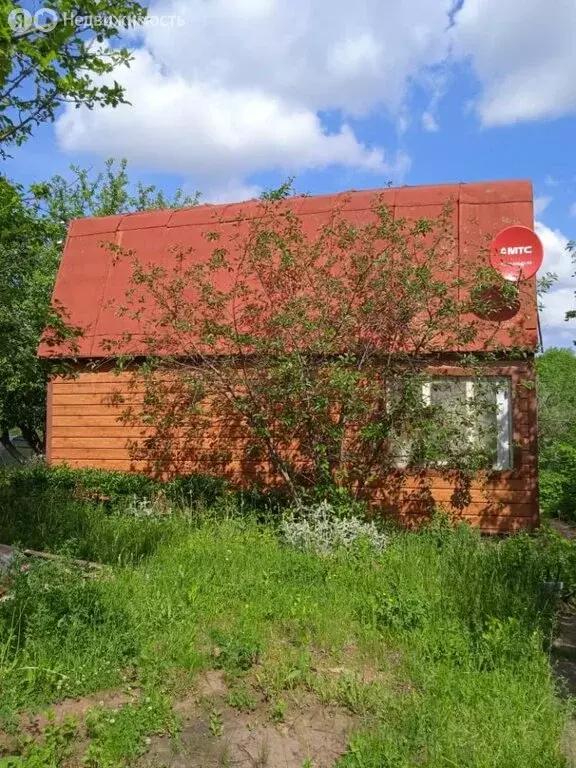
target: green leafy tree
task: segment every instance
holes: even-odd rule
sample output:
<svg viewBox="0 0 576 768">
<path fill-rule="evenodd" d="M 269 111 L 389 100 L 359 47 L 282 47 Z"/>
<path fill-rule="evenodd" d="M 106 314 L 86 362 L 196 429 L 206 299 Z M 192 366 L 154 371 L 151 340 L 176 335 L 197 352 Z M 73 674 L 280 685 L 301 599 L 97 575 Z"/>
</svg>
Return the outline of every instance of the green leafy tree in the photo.
<svg viewBox="0 0 576 768">
<path fill-rule="evenodd" d="M 458 276 L 445 267 L 451 243 L 449 209 L 435 221 L 395 219 L 380 197 L 374 198 L 373 223 L 353 226 L 339 207 L 312 240 L 304 231 L 302 221 L 291 209 L 284 187 L 278 195 L 268 193 L 248 218 L 240 215 L 232 228 L 217 221 L 205 236 L 213 245 L 206 257 L 185 247 L 174 251 L 174 267 L 148 266 L 109 243 L 118 258 L 133 258 L 133 281 L 122 310 L 139 323 L 138 350 L 146 356 L 146 364 L 129 367 L 130 359 L 120 358 L 119 367 L 133 371 L 128 378 L 139 393 L 145 391 L 144 406 L 126 407 L 123 418 L 126 424 L 149 426 L 149 436 L 131 444 L 133 458 L 159 475 L 236 462 L 248 474 L 265 464 L 298 503 L 307 488 L 344 488 L 360 496 L 370 484 L 384 483 L 391 492 L 398 465 L 461 471 L 459 477 L 494 464 L 493 442 L 478 435 L 482 421 L 474 411 L 489 403 L 458 402 L 463 388 L 453 381 L 446 398 L 437 388 L 422 396 L 430 377 L 429 366 L 445 361 L 447 352 L 472 375 L 481 368 L 478 359 L 458 353 L 475 339 L 478 323 L 469 313 L 490 311 L 479 304 L 476 275 Z M 123 335 L 120 346 L 111 338 L 107 349 L 115 356 L 130 339 Z M 502 280 L 491 272 L 491 286 Z M 455 503 L 466 505 L 465 491 Z M 498 322 L 484 325 L 496 333 Z M 466 439 L 472 428 L 476 439 Z"/>
<path fill-rule="evenodd" d="M 10 441 L 9 428 L 17 426 L 35 448 L 39 451 L 41 439 L 34 428 L 41 419 L 44 379 L 39 373 L 34 352 L 42 326 L 49 324 L 48 312 L 50 287 L 47 283 L 47 275 L 54 272 L 57 264 L 48 262 L 43 240 L 43 232 L 31 210 L 23 203 L 23 190 L 0 178 L 0 439 L 5 448 L 17 459 L 19 454 Z"/>
<path fill-rule="evenodd" d="M 571 519 L 576 515 L 576 354 L 569 348 L 551 348 L 537 359 L 538 391 L 538 405 L 540 456 L 540 493 L 542 509 L 546 514 Z"/>
<path fill-rule="evenodd" d="M 51 15 L 44 14 L 35 22 L 29 11 L 9 0 L 0 0 L 0 154 L 5 155 L 9 145 L 21 145 L 39 124 L 53 121 L 59 107 L 67 103 L 93 108 L 98 105 L 114 107 L 126 101 L 123 88 L 115 80 L 106 84 L 98 78 L 110 74 L 120 66 L 129 64 L 131 57 L 127 47 L 114 48 L 108 43 L 122 31 L 123 18 L 137 23 L 144 20 L 147 11 L 135 0 L 87 0 L 80 6 L 72 0 L 52 0 L 43 5 Z M 85 24 L 77 24 L 73 19 L 77 13 L 87 20 Z"/>
<path fill-rule="evenodd" d="M 108 160 L 104 172 L 95 174 L 77 167 L 72 167 L 72 178 L 57 175 L 47 182 L 34 185 L 27 193 L 21 188 L 0 178 L 0 439 L 6 449 L 16 458 L 22 458 L 10 440 L 10 430 L 17 427 L 36 453 L 44 451 L 43 431 L 45 422 L 47 366 L 35 356 L 41 334 L 47 327 L 56 332 L 54 342 L 68 335 L 69 343 L 73 343 L 74 330 L 66 327 L 65 308 L 51 307 L 50 300 L 70 220 L 86 216 L 102 216 L 160 207 L 169 208 L 195 204 L 198 196 L 188 196 L 179 191 L 168 197 L 153 186 L 131 185 L 125 160 L 118 164 Z"/>
<path fill-rule="evenodd" d="M 537 358 L 539 425 L 539 434 L 541 454 L 543 461 L 553 450 L 555 445 L 564 444 L 576 446 L 576 356 L 571 349 L 551 348 Z"/>
</svg>

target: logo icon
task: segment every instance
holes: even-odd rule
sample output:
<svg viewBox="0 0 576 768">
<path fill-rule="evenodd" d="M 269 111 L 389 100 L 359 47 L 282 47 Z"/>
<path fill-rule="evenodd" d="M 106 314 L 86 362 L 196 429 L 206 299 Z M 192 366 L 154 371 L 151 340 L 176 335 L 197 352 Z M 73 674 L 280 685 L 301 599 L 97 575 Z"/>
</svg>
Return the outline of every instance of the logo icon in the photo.
<svg viewBox="0 0 576 768">
<path fill-rule="evenodd" d="M 32 27 L 34 19 L 31 13 L 27 10 L 23 8 L 16 8 L 11 11 L 8 16 L 8 22 L 9 26 L 17 36 L 24 34 Z"/>
<path fill-rule="evenodd" d="M 490 257 L 491 266 L 498 271 L 507 280 L 513 282 L 530 279 L 536 275 L 542 264 L 544 252 L 543 244 L 537 234 L 532 230 L 524 226 L 517 225 L 505 228 L 498 233 L 492 242 Z"/>
<path fill-rule="evenodd" d="M 50 32 L 57 26 L 59 19 L 58 13 L 52 9 L 48 8 L 41 8 L 34 14 L 33 21 L 35 29 L 41 32 Z"/>
<path fill-rule="evenodd" d="M 40 8 L 33 16 L 27 9 L 21 8 L 13 9 L 8 16 L 8 22 L 9 26 L 13 31 L 15 37 L 22 36 L 26 34 L 30 31 L 47 33 L 53 30 L 57 25 L 59 21 L 58 13 L 51 8 Z"/>
</svg>

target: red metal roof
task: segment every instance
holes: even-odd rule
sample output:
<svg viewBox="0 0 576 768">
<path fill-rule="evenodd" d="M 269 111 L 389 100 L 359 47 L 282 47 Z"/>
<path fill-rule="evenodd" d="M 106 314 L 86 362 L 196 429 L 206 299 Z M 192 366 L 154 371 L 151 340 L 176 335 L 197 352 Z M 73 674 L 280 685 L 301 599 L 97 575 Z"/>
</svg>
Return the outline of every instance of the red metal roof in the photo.
<svg viewBox="0 0 576 768">
<path fill-rule="evenodd" d="M 138 324 L 126 315 L 118 316 L 118 306 L 124 301 L 132 270 L 129 260 L 116 258 L 103 244 L 111 242 L 133 252 L 145 264 L 169 265 L 172 247 L 192 247 L 199 257 L 206 256 L 213 247 L 204 236 L 217 223 L 225 241 L 227 232 L 239 216 L 248 217 L 256 214 L 260 202 L 256 200 L 230 205 L 202 205 L 174 211 L 162 210 L 98 218 L 80 219 L 71 222 L 53 296 L 54 303 L 66 308 L 69 323 L 83 328 L 84 334 L 78 341 L 78 357 L 89 358 L 110 356 L 102 347 L 103 340 L 121 338 L 124 333 L 138 334 Z M 529 181 L 499 182 L 392 188 L 383 190 L 355 191 L 334 195 L 291 198 L 284 203 L 301 217 L 305 232 L 312 238 L 327 221 L 337 205 L 357 224 L 369 221 L 375 194 L 382 195 L 397 218 L 431 218 L 440 214 L 446 203 L 453 202 L 452 226 L 459 265 L 477 263 L 479 251 L 485 252 L 486 242 L 505 227 L 516 224 L 533 227 L 533 190 Z M 537 313 L 535 279 L 520 285 L 520 310 L 514 317 L 502 324 L 496 343 L 533 348 L 537 347 Z M 67 353 L 43 342 L 38 350 L 41 357 L 60 357 Z"/>
</svg>

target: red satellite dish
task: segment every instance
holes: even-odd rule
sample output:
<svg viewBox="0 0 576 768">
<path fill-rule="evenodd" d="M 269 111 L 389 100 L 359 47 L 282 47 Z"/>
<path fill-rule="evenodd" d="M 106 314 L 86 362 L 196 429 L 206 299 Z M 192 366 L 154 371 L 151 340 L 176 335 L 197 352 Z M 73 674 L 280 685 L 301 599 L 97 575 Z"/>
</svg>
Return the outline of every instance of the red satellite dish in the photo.
<svg viewBox="0 0 576 768">
<path fill-rule="evenodd" d="M 514 282 L 531 278 L 538 272 L 543 262 L 544 250 L 542 242 L 536 233 L 530 228 L 518 225 L 509 227 L 502 230 L 496 235 L 492 242 L 490 252 L 490 262 L 493 268 L 500 272 L 505 279 Z"/>
</svg>

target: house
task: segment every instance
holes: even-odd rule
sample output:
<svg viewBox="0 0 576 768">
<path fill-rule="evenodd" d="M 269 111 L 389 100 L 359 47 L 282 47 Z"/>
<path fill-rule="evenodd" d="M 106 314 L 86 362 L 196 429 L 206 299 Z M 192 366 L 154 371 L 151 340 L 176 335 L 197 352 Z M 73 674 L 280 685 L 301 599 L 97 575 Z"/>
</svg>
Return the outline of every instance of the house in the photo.
<svg viewBox="0 0 576 768">
<path fill-rule="evenodd" d="M 191 247 L 200 255 L 208 248 L 206 232 L 214 228 L 216 218 L 226 240 L 238 215 L 256 215 L 259 201 L 223 206 L 204 205 L 175 211 L 156 211 L 72 221 L 54 291 L 54 302 L 66 308 L 69 323 L 84 330 L 71 361 L 75 377 L 54 376 L 48 387 L 47 459 L 51 464 L 66 463 L 70 466 L 145 471 L 145 464 L 134 460 L 130 446 L 146 429 L 119 422 L 122 407 L 116 395 L 128 395 L 129 372 L 118 375 L 112 371 L 114 360 L 109 341 L 115 339 L 120 350 L 125 333 L 138 335 L 138 322 L 117 310 L 129 287 L 131 268 L 128 261 L 118 260 L 106 243 L 132 251 L 142 263 L 168 264 L 175 246 Z M 455 481 L 443 471 L 417 472 L 399 462 L 393 481 L 371 491 L 371 501 L 393 509 L 407 524 L 422 517 L 421 491 L 425 482 L 427 499 L 488 532 L 506 532 L 521 529 L 532 529 L 538 525 L 537 433 L 533 362 L 539 339 L 535 278 L 519 282 L 516 307 L 501 317 L 485 363 L 485 377 L 494 383 L 494 414 L 497 443 L 492 471 L 473 481 L 464 503 L 454 508 Z M 449 269 L 458 273 L 487 259 L 487 243 L 504 228 L 515 225 L 533 228 L 533 191 L 528 181 L 393 188 L 379 191 L 394 218 L 413 220 L 437 217 L 448 204 L 453 251 Z M 356 224 L 369 218 L 375 192 L 361 191 L 339 195 L 298 198 L 285 202 L 294 208 L 309 238 L 328 219 L 337 204 Z M 467 376 L 449 356 L 439 365 L 437 361 L 421 393 L 429 404 L 459 394 L 471 400 L 479 382 Z M 239 484 L 252 482 L 257 473 L 246 457 L 235 455 L 225 461 L 210 452 L 187 462 L 185 470 L 208 474 L 224 474 Z M 41 343 L 39 356 L 52 359 L 70 356 L 62 347 Z M 485 349 L 487 320 L 479 316 L 476 321 L 480 332 L 470 351 Z M 390 498 L 391 488 L 400 489 L 394 501 Z M 522 349 L 522 356 L 510 354 L 512 349 Z M 220 432 L 220 441 L 234 438 Z"/>
</svg>

